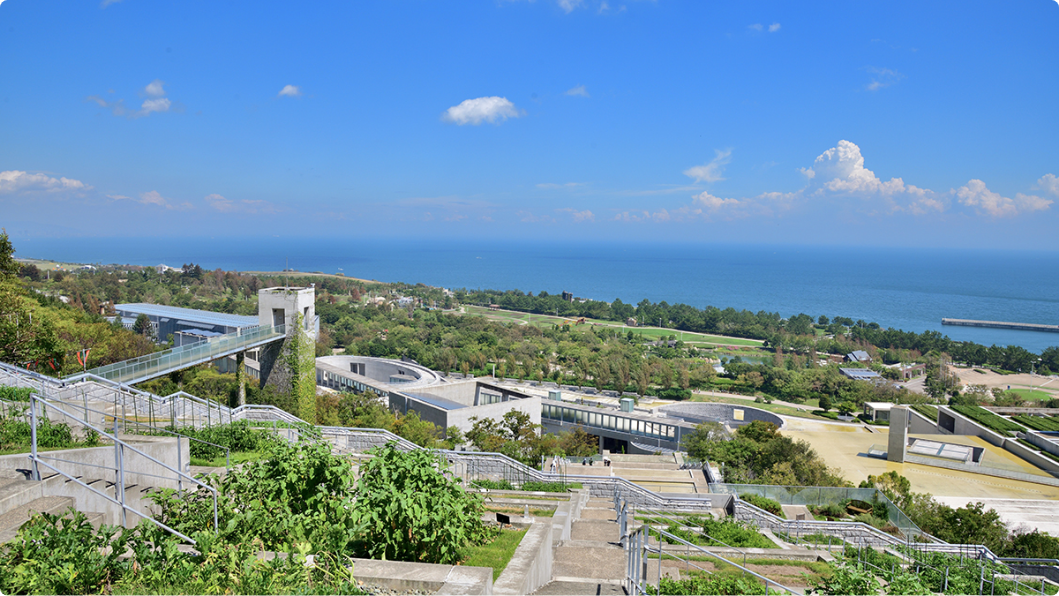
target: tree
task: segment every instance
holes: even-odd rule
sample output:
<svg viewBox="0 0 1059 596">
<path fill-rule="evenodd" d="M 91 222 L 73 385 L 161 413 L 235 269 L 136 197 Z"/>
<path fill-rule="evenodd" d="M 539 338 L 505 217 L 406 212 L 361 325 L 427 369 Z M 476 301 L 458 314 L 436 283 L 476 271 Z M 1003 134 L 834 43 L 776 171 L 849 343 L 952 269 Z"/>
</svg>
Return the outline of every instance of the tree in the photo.
<svg viewBox="0 0 1059 596">
<path fill-rule="evenodd" d="M 153 328 L 149 317 L 145 314 L 141 313 L 137 318 L 133 326 L 133 330 L 136 334 L 147 337 L 153 337 Z"/>
<path fill-rule="evenodd" d="M 23 365 L 46 361 L 60 369 L 63 361 L 63 351 L 52 320 L 38 312 L 35 303 L 26 296 L 17 277 L 21 265 L 13 257 L 15 251 L 6 231 L 0 231 L 0 361 Z"/>
<path fill-rule="evenodd" d="M 826 395 L 821 395 L 819 399 L 819 407 L 825 412 L 829 411 L 833 407 L 830 398 Z"/>
<path fill-rule="evenodd" d="M 26 278 L 39 283 L 41 276 L 39 268 L 33 264 L 27 264 L 22 266 L 18 276 Z"/>
</svg>

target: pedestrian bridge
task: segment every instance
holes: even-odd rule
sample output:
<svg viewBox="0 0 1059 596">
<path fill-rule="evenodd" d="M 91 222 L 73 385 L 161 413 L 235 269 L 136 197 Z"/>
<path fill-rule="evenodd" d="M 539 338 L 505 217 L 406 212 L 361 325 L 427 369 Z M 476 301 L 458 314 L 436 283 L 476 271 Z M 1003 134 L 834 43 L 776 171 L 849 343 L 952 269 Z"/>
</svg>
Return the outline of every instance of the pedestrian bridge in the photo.
<svg viewBox="0 0 1059 596">
<path fill-rule="evenodd" d="M 166 375 L 172 372 L 258 348 L 285 338 L 285 324 L 271 327 L 254 327 L 241 329 L 236 332 L 132 359 L 88 370 L 87 373 L 123 384 L 133 384 Z M 80 377 L 83 373 L 74 376 Z"/>
</svg>

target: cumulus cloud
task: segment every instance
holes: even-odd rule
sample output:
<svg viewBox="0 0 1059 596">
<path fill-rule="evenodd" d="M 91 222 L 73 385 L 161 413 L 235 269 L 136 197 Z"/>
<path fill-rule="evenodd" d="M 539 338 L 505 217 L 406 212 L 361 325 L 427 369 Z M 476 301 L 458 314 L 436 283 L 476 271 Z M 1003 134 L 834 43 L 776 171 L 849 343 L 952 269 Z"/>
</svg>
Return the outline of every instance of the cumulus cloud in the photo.
<svg viewBox="0 0 1059 596">
<path fill-rule="evenodd" d="M 589 93 L 584 85 L 578 85 L 566 91 L 564 94 L 568 96 L 590 97 Z"/>
<path fill-rule="evenodd" d="M 300 97 L 302 94 L 301 90 L 299 86 L 291 85 L 287 84 L 279 92 L 277 97 Z"/>
<path fill-rule="evenodd" d="M 461 126 L 469 124 L 476 125 L 486 122 L 497 124 L 509 118 L 517 118 L 522 114 L 510 101 L 503 97 L 492 96 L 465 100 L 458 105 L 448 108 L 442 116 L 442 121 L 454 123 Z"/>
<path fill-rule="evenodd" d="M 43 192 L 82 191 L 90 188 L 81 181 L 64 177 L 53 177 L 39 173 L 29 173 L 25 171 L 12 170 L 0 172 L 0 194 L 12 194 L 18 192 Z"/>
<path fill-rule="evenodd" d="M 208 206 L 222 213 L 273 213 L 277 210 L 274 205 L 264 200 L 253 200 L 245 199 L 238 201 L 234 201 L 218 194 L 210 194 L 203 198 Z"/>
<path fill-rule="evenodd" d="M 723 151 L 715 150 L 715 158 L 708 163 L 698 166 L 691 167 L 683 172 L 687 176 L 692 178 L 697 182 L 713 182 L 724 180 L 722 176 L 725 166 L 731 161 L 731 148 Z"/>
<path fill-rule="evenodd" d="M 1047 193 L 1059 197 L 1059 179 L 1053 174 L 1049 173 L 1039 179 L 1037 183 L 1039 188 L 1045 191 Z"/>
<path fill-rule="evenodd" d="M 1014 199 L 1008 198 L 989 190 L 983 181 L 976 179 L 972 179 L 965 185 L 953 191 L 961 204 L 973 208 L 980 213 L 986 214 L 994 217 L 1010 217 L 1024 213 L 1045 210 L 1049 208 L 1054 201 L 1033 195 L 1026 195 L 1018 192 Z"/>
<path fill-rule="evenodd" d="M 735 207 L 743 204 L 740 200 L 729 198 L 722 198 L 712 195 L 707 190 L 693 197 L 694 201 L 710 211 L 715 211 L 727 207 Z"/>
<path fill-rule="evenodd" d="M 781 26 L 778 22 L 770 25 L 769 24 L 768 31 L 771 33 L 773 33 L 780 30 Z"/>
<path fill-rule="evenodd" d="M 163 87 L 165 83 L 157 79 L 150 83 L 145 87 L 144 91 L 147 95 L 156 97 L 160 97 L 166 95 Z"/>
</svg>

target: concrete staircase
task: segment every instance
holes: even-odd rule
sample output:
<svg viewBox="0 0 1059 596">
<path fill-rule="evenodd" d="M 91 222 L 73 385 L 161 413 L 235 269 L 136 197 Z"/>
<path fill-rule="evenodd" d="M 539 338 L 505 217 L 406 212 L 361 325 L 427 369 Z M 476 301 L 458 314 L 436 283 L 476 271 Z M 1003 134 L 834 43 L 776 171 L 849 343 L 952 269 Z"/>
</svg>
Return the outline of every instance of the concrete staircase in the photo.
<svg viewBox="0 0 1059 596">
<path fill-rule="evenodd" d="M 61 478 L 49 478 L 39 482 L 28 480 L 20 473 L 4 469 L 0 475 L 0 515 L 0 546 L 16 538 L 18 529 L 31 518 L 34 513 L 62 514 L 70 508 L 76 508 L 76 500 L 69 496 L 44 496 L 46 484 L 60 484 Z M 95 528 L 106 522 L 104 514 L 95 512 L 85 512 L 88 520 Z"/>
<path fill-rule="evenodd" d="M 622 583 L 625 577 L 626 555 L 619 543 L 619 529 L 612 499 L 591 499 L 581 511 L 580 520 L 572 523 L 570 540 L 564 541 L 557 547 L 554 553 L 552 580 L 533 593 L 539 595 L 588 594 L 597 595 L 624 594 Z"/>
</svg>

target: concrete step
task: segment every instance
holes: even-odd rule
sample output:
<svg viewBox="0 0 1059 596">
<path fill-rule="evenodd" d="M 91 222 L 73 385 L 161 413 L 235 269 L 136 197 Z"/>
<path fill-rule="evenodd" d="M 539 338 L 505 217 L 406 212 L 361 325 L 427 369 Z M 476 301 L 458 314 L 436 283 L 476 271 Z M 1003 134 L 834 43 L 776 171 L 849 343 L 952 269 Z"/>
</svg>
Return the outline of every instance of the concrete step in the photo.
<svg viewBox="0 0 1059 596">
<path fill-rule="evenodd" d="M 573 523 L 571 529 L 571 540 L 580 541 L 594 541 L 602 543 L 618 543 L 620 538 L 619 533 L 619 527 L 617 523 L 613 521 L 597 520 L 582 520 Z"/>
<path fill-rule="evenodd" d="M 620 583 L 625 578 L 626 568 L 626 557 L 623 549 L 615 546 L 589 546 L 580 544 L 569 546 L 565 544 L 556 548 L 553 561 L 552 579 L 562 581 L 587 581 L 595 583 Z"/>
<path fill-rule="evenodd" d="M 34 513 L 42 512 L 52 514 L 61 514 L 74 505 L 75 501 L 70 497 L 40 497 L 26 504 L 20 505 L 0 514 L 0 545 L 15 538 L 19 528 L 31 518 Z"/>
<path fill-rule="evenodd" d="M 559 596 L 568 595 L 624 595 L 625 592 L 620 583 L 602 583 L 596 580 L 576 581 L 569 581 L 556 579 L 543 586 L 533 593 L 534 595 L 547 596 L 555 595 Z"/>
</svg>

